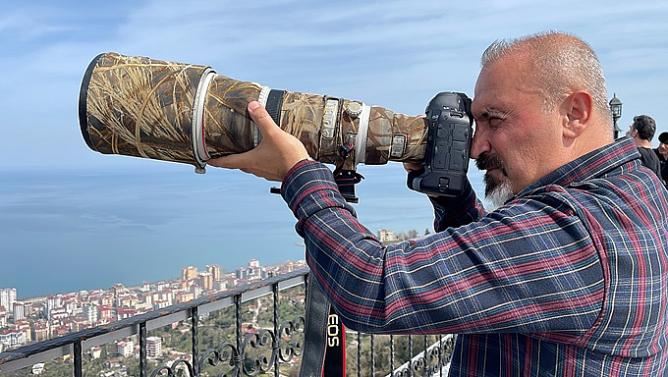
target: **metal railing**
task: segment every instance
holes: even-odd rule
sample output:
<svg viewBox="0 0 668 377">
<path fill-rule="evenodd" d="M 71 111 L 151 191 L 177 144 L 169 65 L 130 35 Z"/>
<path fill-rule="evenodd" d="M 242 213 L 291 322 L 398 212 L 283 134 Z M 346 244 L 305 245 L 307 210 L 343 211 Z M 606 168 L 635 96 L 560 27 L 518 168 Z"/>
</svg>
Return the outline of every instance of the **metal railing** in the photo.
<svg viewBox="0 0 668 377">
<path fill-rule="evenodd" d="M 0 376 L 17 377 L 34 374 L 46 376 L 103 377 L 133 376 L 140 377 L 168 376 L 179 377 L 219 376 L 296 375 L 303 350 L 304 302 L 308 269 L 304 269 L 162 309 L 0 353 Z M 425 376 L 442 375 L 450 360 L 454 340 L 452 336 L 377 336 L 347 331 L 347 371 L 349 376 Z M 110 348 L 128 342 L 132 355 L 116 356 L 119 351 Z M 161 351 L 163 341 L 167 345 L 165 353 Z M 100 353 L 107 355 L 107 360 L 100 360 Z"/>
</svg>

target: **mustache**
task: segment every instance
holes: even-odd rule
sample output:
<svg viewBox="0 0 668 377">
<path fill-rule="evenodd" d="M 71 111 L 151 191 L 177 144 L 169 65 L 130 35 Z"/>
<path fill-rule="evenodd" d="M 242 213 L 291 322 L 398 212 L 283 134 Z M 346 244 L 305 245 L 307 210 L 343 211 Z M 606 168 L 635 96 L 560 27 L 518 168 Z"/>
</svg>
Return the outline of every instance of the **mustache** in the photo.
<svg viewBox="0 0 668 377">
<path fill-rule="evenodd" d="M 501 159 L 497 155 L 487 152 L 483 152 L 485 153 L 480 154 L 476 160 L 476 167 L 481 170 L 485 170 L 498 169 L 505 173 L 504 165 Z"/>
</svg>

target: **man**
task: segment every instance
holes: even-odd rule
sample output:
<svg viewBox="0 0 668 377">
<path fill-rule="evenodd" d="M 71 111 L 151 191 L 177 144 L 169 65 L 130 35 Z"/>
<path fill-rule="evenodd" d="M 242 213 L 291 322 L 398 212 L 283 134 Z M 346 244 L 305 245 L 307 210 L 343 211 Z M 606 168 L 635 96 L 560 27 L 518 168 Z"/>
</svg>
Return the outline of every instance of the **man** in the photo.
<svg viewBox="0 0 668 377">
<path fill-rule="evenodd" d="M 659 160 L 660 166 L 661 177 L 665 184 L 668 189 L 668 132 L 664 132 L 659 135 L 659 145 L 654 151 Z"/>
<path fill-rule="evenodd" d="M 460 199 L 433 198 L 436 234 L 384 247 L 355 217 L 355 213 L 338 192 L 330 170 L 311 160 L 299 140 L 278 129 L 257 102 L 249 103 L 249 112 L 263 134 L 262 143 L 253 151 L 212 161 L 212 165 L 240 169 L 273 180 L 282 180 L 282 195 L 298 219 L 297 232 L 305 238 L 307 263 L 348 328 L 373 333 L 459 333 L 450 370 L 452 376 L 489 376 L 548 375 L 553 376 L 668 375 L 666 342 L 668 291 L 668 194 L 654 174 L 642 167 L 636 147 L 628 137 L 613 145 L 611 120 L 602 70 L 593 50 L 578 38 L 560 33 L 546 33 L 508 42 L 495 42 L 484 52 L 472 109 L 477 124 L 471 154 L 485 171 L 486 192 L 508 201 L 493 213 L 486 213 L 470 188 Z"/>
<path fill-rule="evenodd" d="M 645 115 L 641 115 L 634 117 L 633 122 L 630 126 L 627 135 L 633 139 L 641 156 L 641 160 L 644 166 L 655 172 L 661 178 L 660 163 L 658 156 L 651 148 L 651 142 L 656 130 L 656 125 L 654 120 L 652 117 Z"/>
</svg>

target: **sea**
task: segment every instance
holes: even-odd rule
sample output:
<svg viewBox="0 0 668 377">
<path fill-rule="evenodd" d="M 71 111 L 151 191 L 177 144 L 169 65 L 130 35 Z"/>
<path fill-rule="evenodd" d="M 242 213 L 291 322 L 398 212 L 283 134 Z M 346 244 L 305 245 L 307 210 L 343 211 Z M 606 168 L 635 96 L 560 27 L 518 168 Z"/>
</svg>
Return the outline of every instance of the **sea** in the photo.
<svg viewBox="0 0 668 377">
<path fill-rule="evenodd" d="M 208 264 L 218 264 L 228 273 L 256 258 L 265 266 L 304 258 L 304 243 L 295 231 L 296 220 L 280 196 L 269 192 L 270 188 L 280 185 L 236 171 L 210 168 L 205 175 L 194 174 L 189 166 L 165 163 L 144 169 L 139 162 L 136 167 L 117 169 L 35 168 L 0 172 L 0 288 L 16 288 L 18 299 L 110 287 L 117 283 L 132 285 L 178 277 L 182 268 L 191 265 L 201 268 Z M 359 170 L 365 178 L 357 187 L 359 202 L 353 206 L 362 224 L 375 233 L 382 228 L 400 232 L 432 230 L 433 210 L 425 195 L 407 189 L 405 171 L 399 162 L 380 166 L 360 166 Z M 482 192 L 481 174 L 472 166 L 471 180 L 475 190 Z"/>
</svg>

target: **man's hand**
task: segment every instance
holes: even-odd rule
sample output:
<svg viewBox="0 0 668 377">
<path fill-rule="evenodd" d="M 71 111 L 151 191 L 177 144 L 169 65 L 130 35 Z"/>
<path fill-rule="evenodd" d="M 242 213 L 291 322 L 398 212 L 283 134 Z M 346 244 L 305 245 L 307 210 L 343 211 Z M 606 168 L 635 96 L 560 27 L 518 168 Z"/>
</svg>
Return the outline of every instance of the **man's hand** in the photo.
<svg viewBox="0 0 668 377">
<path fill-rule="evenodd" d="M 421 163 L 403 162 L 403 166 L 407 173 L 416 173 L 421 171 L 424 169 L 424 165 Z M 427 193 L 426 194 L 427 196 L 435 199 L 439 198 L 439 196 L 435 194 Z"/>
<path fill-rule="evenodd" d="M 404 169 L 409 173 L 416 172 L 418 172 L 424 169 L 424 168 L 423 164 L 419 163 L 404 162 L 403 165 Z"/>
<path fill-rule="evenodd" d="M 295 137 L 285 132 L 279 128 L 261 104 L 255 100 L 248 104 L 248 112 L 260 131 L 262 139 L 258 146 L 251 150 L 244 153 L 235 154 L 215 159 L 208 160 L 207 163 L 213 166 L 240 170 L 272 181 L 282 181 L 290 169 L 299 161 L 310 158 L 303 144 Z"/>
</svg>

